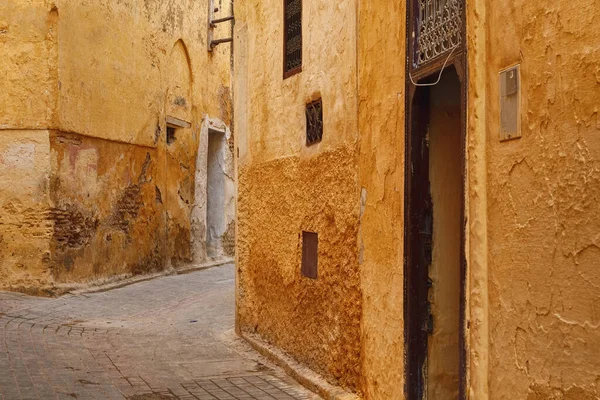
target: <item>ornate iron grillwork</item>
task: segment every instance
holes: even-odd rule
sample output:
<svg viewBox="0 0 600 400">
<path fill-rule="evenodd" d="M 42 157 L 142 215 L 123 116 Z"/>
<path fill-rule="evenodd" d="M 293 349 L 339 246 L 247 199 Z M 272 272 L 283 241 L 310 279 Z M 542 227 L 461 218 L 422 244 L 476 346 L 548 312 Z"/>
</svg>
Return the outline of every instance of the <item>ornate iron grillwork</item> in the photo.
<svg viewBox="0 0 600 400">
<path fill-rule="evenodd" d="M 284 77 L 287 77 L 295 73 L 300 71 L 302 64 L 302 0 L 285 0 L 285 23 L 284 30 L 285 34 L 284 57 Z"/>
<path fill-rule="evenodd" d="M 416 22 L 416 67 L 423 65 L 435 59 L 440 56 L 450 52 L 462 44 L 463 38 L 463 11 L 464 9 L 463 0 L 417 0 L 418 8 Z"/>
<path fill-rule="evenodd" d="M 306 105 L 306 142 L 307 146 L 320 142 L 322 140 L 323 132 L 323 112 L 322 99 L 320 99 L 310 103 Z"/>
</svg>

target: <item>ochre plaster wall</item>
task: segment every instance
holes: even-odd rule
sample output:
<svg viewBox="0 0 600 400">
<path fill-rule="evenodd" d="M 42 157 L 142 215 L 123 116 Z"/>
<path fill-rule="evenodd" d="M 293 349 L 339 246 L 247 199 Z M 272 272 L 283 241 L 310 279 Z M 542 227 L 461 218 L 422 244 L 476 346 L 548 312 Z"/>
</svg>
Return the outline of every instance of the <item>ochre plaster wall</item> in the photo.
<svg viewBox="0 0 600 400">
<path fill-rule="evenodd" d="M 598 193 L 598 112 L 595 100 L 599 93 L 598 64 L 599 6 L 591 2 L 487 2 L 476 0 L 467 2 L 468 71 L 465 194 L 467 281 L 467 315 L 468 393 L 472 399 L 585 399 L 598 397 L 599 318 L 598 313 L 600 251 Z M 281 2 L 248 1 L 238 6 L 236 36 L 236 123 L 239 154 L 239 249 L 238 328 L 258 332 L 329 378 L 348 375 L 331 373 L 322 354 L 315 352 L 312 337 L 301 334 L 330 330 L 302 306 L 308 290 L 298 276 L 298 232 L 306 226 L 323 227 L 320 217 L 311 226 L 302 222 L 315 206 L 310 197 L 317 179 L 306 180 L 299 170 L 327 167 L 337 170 L 343 167 L 329 151 L 327 124 L 332 124 L 328 92 L 321 90 L 326 104 L 326 138 L 322 146 L 306 150 L 303 145 L 303 104 L 319 91 L 332 69 L 330 54 L 338 55 L 336 78 L 327 81 L 338 102 L 347 102 L 353 97 L 348 88 L 356 55 L 357 121 L 352 121 L 352 107 L 345 110 L 347 133 L 356 122 L 358 134 L 357 172 L 358 185 L 353 189 L 358 198 L 357 253 L 360 287 L 360 382 L 352 387 L 371 399 L 403 399 L 403 232 L 405 54 L 404 4 L 380 0 L 357 3 L 358 14 L 331 12 L 339 6 L 312 2 L 308 9 L 320 7 L 320 15 L 308 14 L 312 29 L 304 31 L 305 72 L 286 81 L 281 80 L 281 47 L 263 44 L 281 36 Z M 522 140 L 499 142 L 499 107 L 498 72 L 517 63 L 522 63 Z M 336 197 L 344 180 L 337 178 L 336 191 L 326 185 L 319 190 L 323 202 L 334 201 L 338 209 L 345 203 Z M 330 37 L 331 30 L 350 28 L 356 19 L 356 37 L 351 33 Z M 347 40 L 356 44 L 356 54 L 349 44 L 343 57 L 334 51 Z M 327 288 L 336 288 L 339 281 L 333 277 Z"/>
<path fill-rule="evenodd" d="M 56 109 L 58 77 L 58 12 L 47 0 L 11 0 L 0 3 L 0 46 L 2 50 L 0 64 L 0 129 L 46 129 L 51 126 Z M 7 137 L 7 131 L 0 134 Z"/>
<path fill-rule="evenodd" d="M 130 0 L 119 2 L 104 0 L 91 2 L 80 0 L 57 1 L 59 10 L 60 130 L 125 142 L 152 146 L 156 144 L 155 129 L 158 124 L 162 125 L 168 102 L 168 88 L 174 83 L 188 85 L 194 95 L 193 105 L 188 98 L 188 113 L 194 105 L 198 109 L 195 122 L 199 122 L 205 114 L 219 118 L 229 123 L 229 110 L 221 104 L 227 101 L 228 93 L 222 89 L 230 85 L 229 45 L 222 45 L 209 54 L 207 50 L 207 1 L 180 0 L 167 2 L 158 0 Z M 182 44 L 189 65 L 187 70 L 179 64 Z M 216 16 L 230 15 L 227 8 Z"/>
<path fill-rule="evenodd" d="M 116 275 L 147 272 L 191 261 L 191 210 L 195 206 L 197 181 L 196 166 L 202 164 L 207 140 L 201 140 L 201 125 L 210 116 L 231 125 L 231 61 L 229 44 L 221 45 L 212 52 L 207 51 L 207 1 L 178 0 L 169 2 L 133 0 L 116 2 L 109 0 L 91 1 L 77 0 L 33 1 L 16 0 L 0 6 L 0 44 L 8 50 L 8 57 L 0 59 L 0 72 L 3 94 L 0 103 L 0 167 L 7 167 L 6 184 L 0 203 L 11 215 L 3 215 L 3 238 L 0 244 L 1 271 L 0 288 L 34 291 L 106 278 Z M 190 123 L 192 127 L 180 129 L 178 140 L 173 145 L 166 145 L 166 116 L 177 117 Z M 35 232 L 35 238 L 19 242 L 12 223 L 24 220 L 48 230 L 43 234 Z M 27 187 L 45 180 L 50 184 L 38 186 L 38 199 L 25 199 L 8 185 L 22 179 L 27 179 Z M 15 150 L 16 146 L 35 147 L 35 168 L 25 176 L 17 169 L 8 169 L 18 153 L 17 162 L 27 164 L 28 150 Z M 42 246 L 41 261 L 24 264 L 20 261 Z M 218 37 L 227 37 L 230 24 L 225 24 L 215 32 Z M 217 14 L 216 18 L 231 15 L 229 1 Z M 31 222 L 32 203 L 46 212 L 34 212 L 35 221 Z M 13 129 L 42 129 L 38 133 Z M 38 150 L 43 141 L 48 149 Z"/>
<path fill-rule="evenodd" d="M 7 130 L 0 132 L 0 288 L 10 287 L 34 294 L 43 294 L 48 288 L 47 282 L 52 274 L 49 268 L 50 244 L 53 228 L 49 213 L 49 191 L 51 150 L 48 130 Z"/>
<path fill-rule="evenodd" d="M 160 270 L 164 264 L 164 233 L 163 203 L 157 195 L 156 171 L 159 167 L 156 149 L 131 145 L 73 134 L 53 132 L 51 136 L 52 173 L 51 177 L 51 205 L 50 218 L 54 223 L 51 266 L 55 283 L 62 284 L 94 280 L 116 274 L 132 274 Z"/>
<path fill-rule="evenodd" d="M 600 92 L 600 3 L 592 1 L 564 1 L 552 2 L 519 0 L 511 2 L 487 2 L 488 49 L 485 64 L 487 75 L 487 119 L 489 270 L 489 354 L 489 399 L 593 399 L 600 395 L 600 234 L 600 123 L 598 115 Z M 522 139 L 499 143 L 499 70 L 521 63 L 522 93 Z"/>
<path fill-rule="evenodd" d="M 354 0 L 345 0 L 336 2 L 316 1 L 303 3 L 303 72 L 283 81 L 283 2 L 277 0 L 236 2 L 236 32 L 245 31 L 244 37 L 236 39 L 246 48 L 235 51 L 248 53 L 247 58 L 236 65 L 236 86 L 245 88 L 245 99 L 236 99 L 243 104 L 239 111 L 244 120 L 237 120 L 236 124 L 243 124 L 246 128 L 238 139 L 241 148 L 248 149 L 240 155 L 240 164 L 259 163 L 287 156 L 301 156 L 306 158 L 356 141 L 358 137 L 356 126 L 357 117 L 356 36 L 356 4 Z M 316 146 L 305 147 L 305 104 L 319 97 L 323 98 L 325 133 L 323 142 Z"/>
<path fill-rule="evenodd" d="M 239 291 L 238 302 L 239 328 L 245 332 L 258 333 L 265 339 L 282 348 L 297 360 L 342 386 L 359 389 L 360 359 L 360 342 L 359 337 L 361 303 L 356 242 L 358 214 L 356 160 L 353 146 L 346 146 L 309 159 L 288 157 L 254 166 L 245 166 L 240 169 L 238 215 L 244 216 L 238 222 Z M 319 253 L 318 279 L 313 280 L 300 276 L 301 234 L 303 230 L 319 233 Z"/>
<path fill-rule="evenodd" d="M 283 349 L 296 359 L 340 385 L 360 391 L 360 325 L 362 300 L 359 275 L 357 238 L 360 207 L 360 191 L 358 185 L 356 39 L 356 1 L 346 0 L 333 2 L 324 0 L 303 2 L 303 71 L 283 81 L 283 2 L 278 0 L 250 0 L 236 3 L 236 51 L 239 56 L 235 61 L 236 101 L 236 145 L 240 152 L 238 162 L 238 330 L 254 332 Z M 302 230 L 319 232 L 319 275 L 316 281 L 300 276 Z M 324 107 L 324 135 L 321 144 L 306 147 L 305 104 L 321 96 Z"/>
<path fill-rule="evenodd" d="M 58 55 L 57 12 L 46 0 L 24 1 L 0 2 L 0 134 L 0 289 L 9 287 L 34 294 L 45 294 L 49 288 L 48 281 L 51 276 L 49 264 L 52 223 L 49 216 L 50 145 L 48 126 L 52 126 L 55 116 L 58 79 L 57 59 Z"/>
<path fill-rule="evenodd" d="M 369 399 L 404 399 L 403 250 L 404 147 L 405 29 L 405 2 L 386 0 L 359 1 L 358 53 L 360 154 L 359 159 L 359 178 L 362 191 L 362 211 L 359 228 L 360 265 L 363 306 L 361 329 L 362 341 L 362 372 L 365 397 Z"/>
</svg>

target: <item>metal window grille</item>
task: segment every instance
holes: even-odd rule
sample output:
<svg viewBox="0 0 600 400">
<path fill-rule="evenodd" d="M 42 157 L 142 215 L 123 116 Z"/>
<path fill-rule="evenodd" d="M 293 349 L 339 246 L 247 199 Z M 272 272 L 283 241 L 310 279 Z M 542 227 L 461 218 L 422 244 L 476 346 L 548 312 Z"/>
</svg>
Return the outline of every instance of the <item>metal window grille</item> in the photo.
<svg viewBox="0 0 600 400">
<path fill-rule="evenodd" d="M 306 142 L 307 146 L 317 143 L 321 141 L 323 136 L 323 110 L 322 99 L 319 99 L 310 103 L 306 107 Z"/>
<path fill-rule="evenodd" d="M 284 41 L 284 79 L 296 73 L 301 71 L 302 65 L 302 0 L 284 0 L 284 5 L 285 21 L 284 32 L 285 36 Z"/>
<path fill-rule="evenodd" d="M 463 20 L 464 0 L 417 0 L 417 8 L 415 18 L 416 27 L 413 31 L 416 36 L 415 63 L 416 68 L 452 51 L 463 43 Z"/>
</svg>

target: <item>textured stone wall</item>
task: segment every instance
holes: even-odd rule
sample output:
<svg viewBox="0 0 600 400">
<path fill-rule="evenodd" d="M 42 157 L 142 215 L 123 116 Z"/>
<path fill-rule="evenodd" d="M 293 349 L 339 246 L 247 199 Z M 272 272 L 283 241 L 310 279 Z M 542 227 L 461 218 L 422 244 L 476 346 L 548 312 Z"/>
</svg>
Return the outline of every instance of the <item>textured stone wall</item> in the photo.
<svg viewBox="0 0 600 400">
<path fill-rule="evenodd" d="M 360 390 L 360 319 L 361 301 L 356 242 L 358 213 L 355 155 L 353 147 L 345 147 L 305 160 L 294 157 L 287 157 L 267 163 L 241 167 L 240 174 L 238 215 L 243 216 L 238 223 L 239 291 L 238 304 L 239 326 L 243 331 L 257 333 L 286 351 L 302 363 L 339 384 Z M 319 249 L 318 278 L 313 280 L 300 276 L 302 230 L 319 233 Z"/>
<path fill-rule="evenodd" d="M 0 60 L 0 142 L 0 288 L 8 287 L 41 295 L 48 289 L 47 282 L 50 276 L 48 264 L 49 254 L 49 240 L 52 230 L 52 223 L 49 217 L 49 202 L 50 151 L 48 127 L 52 124 L 55 116 L 58 47 L 57 42 L 57 11 L 43 0 L 1 2 L 0 7 L 0 46 L 2 53 Z"/>
<path fill-rule="evenodd" d="M 517 1 L 487 3 L 488 50 L 485 62 L 487 74 L 487 99 L 489 270 L 489 353 L 490 399 L 518 398 L 529 399 L 593 399 L 600 395 L 600 314 L 598 310 L 600 299 L 600 127 L 598 116 L 598 99 L 600 95 L 600 24 L 600 3 L 584 1 L 566 2 Z M 499 70 L 521 63 L 522 91 L 522 139 L 499 143 Z"/>
</svg>

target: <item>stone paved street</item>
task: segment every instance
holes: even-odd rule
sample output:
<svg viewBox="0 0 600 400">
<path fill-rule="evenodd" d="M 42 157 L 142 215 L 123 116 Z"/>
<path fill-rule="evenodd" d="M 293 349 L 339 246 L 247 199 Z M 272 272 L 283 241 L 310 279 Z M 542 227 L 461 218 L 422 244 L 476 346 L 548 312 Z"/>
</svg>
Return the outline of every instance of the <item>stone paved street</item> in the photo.
<svg viewBox="0 0 600 400">
<path fill-rule="evenodd" d="M 56 299 L 35 298 L 17 294 L 0 292 L 0 400 L 29 399 L 121 399 L 144 400 L 175 399 L 318 399 L 259 356 L 234 334 L 234 267 L 230 265 L 182 275 L 166 277 L 100 293 L 64 296 Z"/>
</svg>

